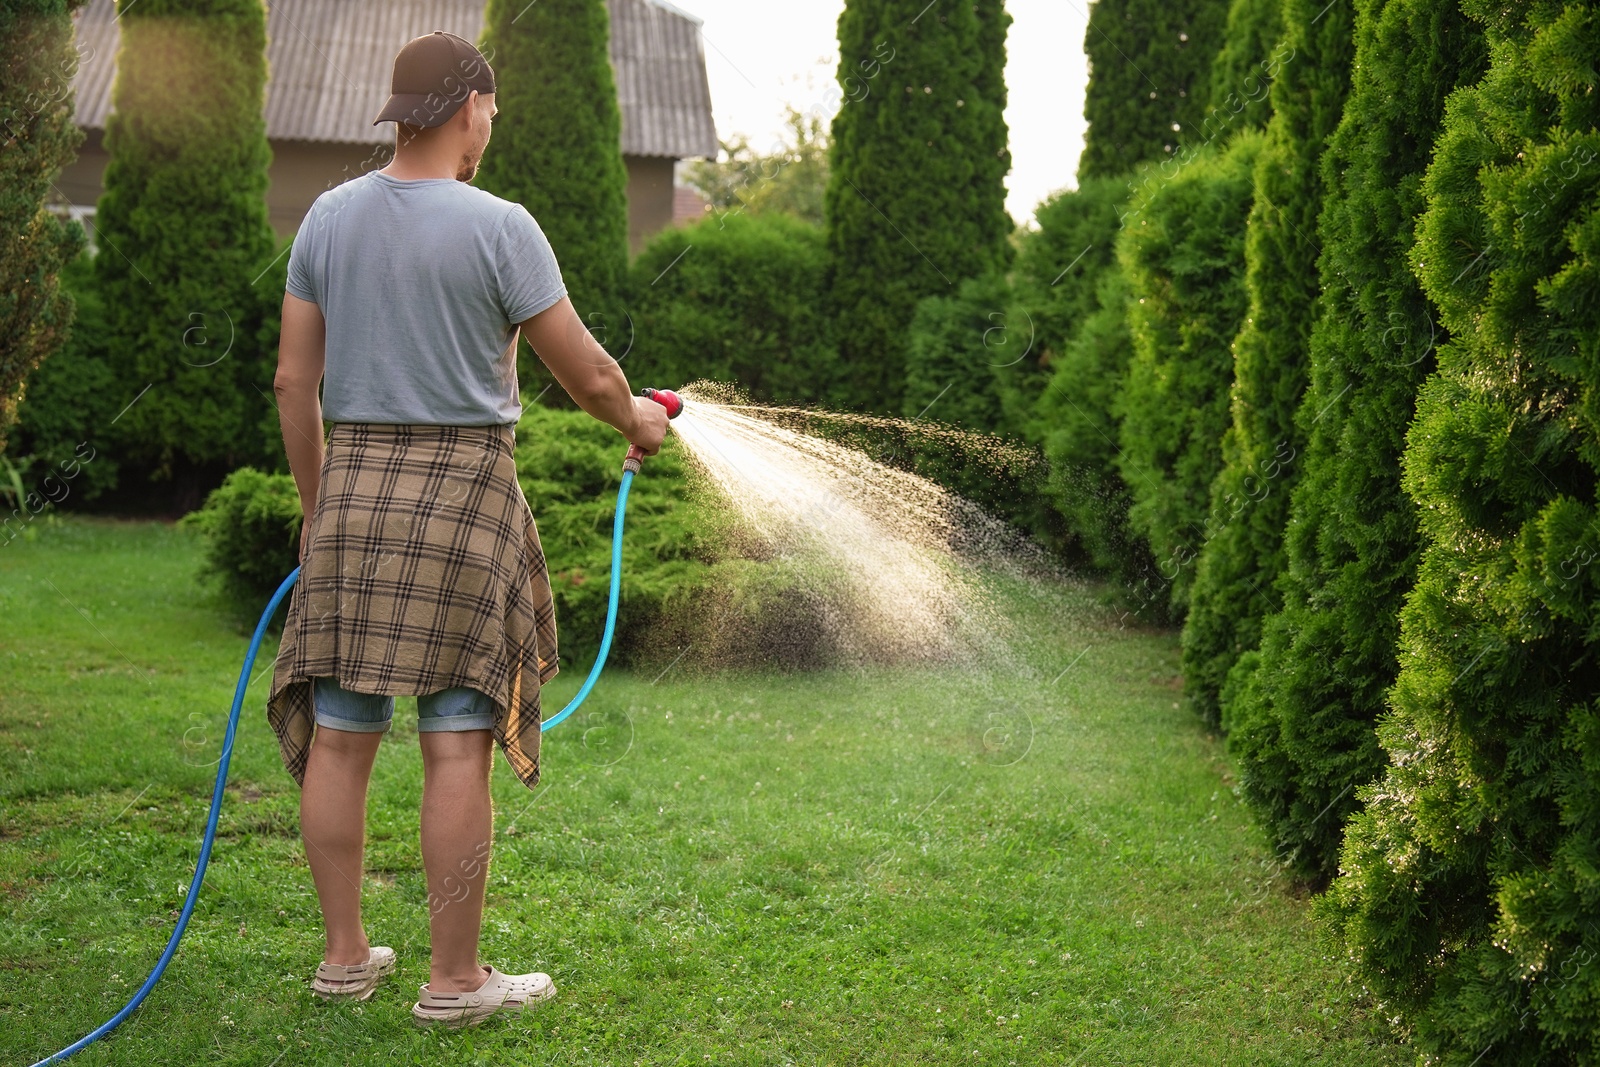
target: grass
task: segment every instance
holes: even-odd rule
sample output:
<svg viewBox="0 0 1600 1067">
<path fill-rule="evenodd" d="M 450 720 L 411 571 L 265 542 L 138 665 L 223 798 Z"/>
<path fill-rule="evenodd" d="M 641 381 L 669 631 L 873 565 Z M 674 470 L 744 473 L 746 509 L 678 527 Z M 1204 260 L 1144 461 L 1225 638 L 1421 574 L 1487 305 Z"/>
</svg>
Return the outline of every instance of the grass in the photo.
<svg viewBox="0 0 1600 1067">
<path fill-rule="evenodd" d="M 373 941 L 397 948 L 400 969 L 366 1005 L 322 1005 L 308 990 L 322 948 L 319 913 L 297 831 L 297 794 L 262 714 L 266 676 L 255 682 L 240 729 L 217 845 L 194 919 L 168 974 L 129 1022 L 76 1059 L 86 1064 L 558 1063 L 563 1064 L 1401 1064 L 1412 1060 L 1314 937 L 1306 902 L 1293 896 L 1233 791 L 1222 747 L 1179 709 L 1174 635 L 1118 630 L 1098 620 L 1082 590 L 1015 605 L 1029 671 L 996 680 L 945 669 L 778 675 L 608 672 L 587 708 L 545 736 L 544 781 L 530 793 L 496 756 L 497 837 L 483 938 L 485 961 L 552 973 L 560 995 L 528 1016 L 452 1033 L 416 1029 L 408 1010 L 426 973 L 427 909 L 417 844 L 420 779 L 413 702 L 402 701 L 371 786 L 366 914 Z M 247 636 L 196 584 L 197 543 L 168 524 L 42 519 L 0 555 L 0 1060 L 27 1064 L 71 1042 L 110 1016 L 142 982 L 169 932 L 196 858 L 223 727 Z M 568 668 L 545 693 L 552 713 L 578 687 L 580 671 Z"/>
</svg>

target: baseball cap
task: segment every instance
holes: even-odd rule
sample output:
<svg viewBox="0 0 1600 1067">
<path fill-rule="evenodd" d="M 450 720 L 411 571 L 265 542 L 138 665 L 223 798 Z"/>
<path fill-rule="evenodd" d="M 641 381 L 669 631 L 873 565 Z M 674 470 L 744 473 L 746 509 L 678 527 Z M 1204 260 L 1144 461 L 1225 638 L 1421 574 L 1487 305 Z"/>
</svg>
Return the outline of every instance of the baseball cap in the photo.
<svg viewBox="0 0 1600 1067">
<path fill-rule="evenodd" d="M 442 124 L 457 111 L 472 89 L 487 95 L 496 91 L 493 71 L 480 51 L 463 37 L 437 29 L 432 33 L 412 39 L 395 55 L 391 83 L 391 94 L 372 125 L 387 121 L 401 122 L 422 127 L 434 127 Z"/>
</svg>

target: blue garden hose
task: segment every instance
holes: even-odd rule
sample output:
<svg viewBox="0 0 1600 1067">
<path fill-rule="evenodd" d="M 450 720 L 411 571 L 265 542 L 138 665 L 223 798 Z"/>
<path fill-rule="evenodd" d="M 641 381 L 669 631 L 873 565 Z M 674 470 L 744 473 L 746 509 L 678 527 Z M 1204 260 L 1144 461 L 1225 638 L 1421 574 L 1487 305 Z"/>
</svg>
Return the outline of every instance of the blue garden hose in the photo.
<svg viewBox="0 0 1600 1067">
<path fill-rule="evenodd" d="M 281 583 L 264 610 L 252 636 L 236 688 L 223 743 L 207 824 L 195 873 L 175 927 L 159 960 L 141 987 L 114 1016 L 83 1038 L 32 1066 L 39 1067 L 64 1060 L 114 1030 L 139 1006 L 162 976 L 185 931 L 197 901 L 214 842 L 236 729 L 258 651 L 273 615 L 300 575 L 298 566 Z M 608 608 L 601 645 L 592 669 L 576 695 L 558 714 L 541 722 L 541 732 L 561 723 L 586 699 L 602 672 L 613 637 L 619 603 L 622 537 L 626 502 L 635 470 L 625 467 L 618 492 L 612 539 L 612 561 Z"/>
</svg>

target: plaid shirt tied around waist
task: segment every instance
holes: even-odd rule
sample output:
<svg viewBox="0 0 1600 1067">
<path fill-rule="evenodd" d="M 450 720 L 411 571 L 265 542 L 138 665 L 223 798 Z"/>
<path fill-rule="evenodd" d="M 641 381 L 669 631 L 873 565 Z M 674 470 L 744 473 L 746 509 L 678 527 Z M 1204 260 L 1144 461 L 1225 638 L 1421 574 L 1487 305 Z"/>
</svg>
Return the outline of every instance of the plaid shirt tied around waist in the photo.
<svg viewBox="0 0 1600 1067">
<path fill-rule="evenodd" d="M 314 726 L 312 677 L 330 676 L 349 691 L 386 695 L 421 695 L 460 685 L 479 689 L 496 702 L 494 737 L 518 778 L 531 789 L 540 778 L 540 687 L 558 672 L 554 608 L 546 564 L 531 512 L 515 475 L 513 426 L 474 427 L 336 423 L 328 441 L 300 578 L 291 596 L 266 710 L 286 767 L 302 786 Z"/>
</svg>

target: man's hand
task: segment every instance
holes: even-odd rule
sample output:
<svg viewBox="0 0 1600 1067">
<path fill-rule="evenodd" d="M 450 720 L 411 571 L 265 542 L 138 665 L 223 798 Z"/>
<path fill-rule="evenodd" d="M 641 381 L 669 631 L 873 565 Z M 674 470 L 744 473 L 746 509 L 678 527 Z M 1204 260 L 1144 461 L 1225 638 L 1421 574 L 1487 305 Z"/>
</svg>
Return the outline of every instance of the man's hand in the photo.
<svg viewBox="0 0 1600 1067">
<path fill-rule="evenodd" d="M 658 453 L 667 432 L 669 419 L 667 409 L 660 403 L 645 397 L 634 397 L 633 401 L 636 424 L 634 429 L 626 435 L 631 443 L 639 448 L 648 457 Z"/>
</svg>

